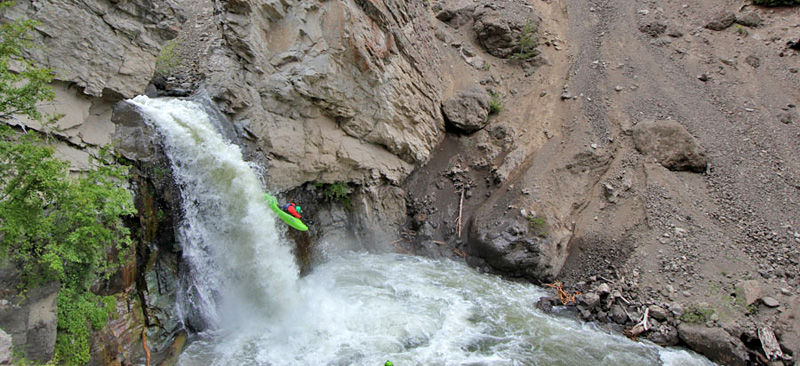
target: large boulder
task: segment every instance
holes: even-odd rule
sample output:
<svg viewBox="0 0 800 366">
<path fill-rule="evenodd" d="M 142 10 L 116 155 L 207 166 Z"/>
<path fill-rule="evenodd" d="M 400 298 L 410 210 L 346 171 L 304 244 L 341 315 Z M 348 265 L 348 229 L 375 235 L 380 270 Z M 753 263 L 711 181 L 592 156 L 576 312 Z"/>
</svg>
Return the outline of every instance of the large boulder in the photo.
<svg viewBox="0 0 800 366">
<path fill-rule="evenodd" d="M 470 133 L 484 128 L 488 123 L 488 118 L 490 106 L 490 97 L 487 92 L 476 86 L 474 86 L 468 89 L 459 91 L 454 97 L 449 98 L 442 103 L 442 109 L 447 121 L 456 128 L 464 132 Z"/>
<path fill-rule="evenodd" d="M 643 154 L 654 157 L 662 166 L 674 171 L 682 171 L 705 172 L 708 162 L 704 149 L 700 146 L 691 134 L 679 122 L 672 120 L 666 120 L 654 121 L 639 122 L 632 130 L 636 149 Z"/>
<path fill-rule="evenodd" d="M 473 28 L 481 45 L 493 56 L 501 58 L 506 58 L 520 51 L 520 40 L 524 34 L 533 42 L 530 46 L 535 47 L 538 39 L 536 35 L 541 21 L 531 7 L 513 2 L 506 2 L 501 5 L 491 3 L 477 7 L 473 15 L 474 19 Z"/>
<path fill-rule="evenodd" d="M 506 218 L 486 217 L 485 213 L 473 216 L 470 222 L 467 263 L 478 268 L 487 269 L 513 277 L 526 279 L 538 282 L 546 282 L 551 280 L 553 275 L 552 266 L 548 257 L 546 247 L 546 240 L 535 235 L 528 235 L 528 223 Z"/>
<path fill-rule="evenodd" d="M 436 18 L 454 28 L 458 28 L 472 21 L 473 13 L 476 7 L 475 3 L 470 0 L 460 0 L 462 1 L 448 2 L 445 6 L 436 16 Z"/>
<path fill-rule="evenodd" d="M 684 342 L 692 349 L 704 355 L 714 362 L 729 366 L 748 366 L 748 355 L 745 347 L 740 340 L 733 337 L 722 328 L 712 328 L 701 325 L 697 325 L 686 323 L 681 323 L 678 328 L 679 337 Z"/>
<path fill-rule="evenodd" d="M 114 146 L 116 151 L 129 160 L 143 162 L 153 162 L 156 155 L 156 137 L 154 129 L 148 126 L 140 112 L 134 105 L 124 101 L 120 101 L 114 106 L 111 120 L 115 125 L 115 131 L 113 136 Z"/>
<path fill-rule="evenodd" d="M 705 28 L 716 31 L 721 31 L 729 27 L 734 24 L 737 19 L 735 13 L 727 10 L 723 10 L 716 13 L 711 17 L 705 26 Z"/>
<path fill-rule="evenodd" d="M 745 306 L 748 306 L 758 301 L 762 296 L 762 291 L 759 282 L 755 280 L 747 280 L 736 284 L 735 288 L 737 296 L 741 296 Z"/>
</svg>

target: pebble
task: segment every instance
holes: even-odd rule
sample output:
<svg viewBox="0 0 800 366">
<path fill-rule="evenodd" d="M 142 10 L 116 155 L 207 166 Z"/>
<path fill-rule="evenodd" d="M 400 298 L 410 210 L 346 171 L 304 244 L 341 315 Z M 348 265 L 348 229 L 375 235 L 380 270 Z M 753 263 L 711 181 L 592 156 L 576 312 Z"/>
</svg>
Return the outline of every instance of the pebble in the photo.
<svg viewBox="0 0 800 366">
<path fill-rule="evenodd" d="M 781 293 L 786 296 L 791 296 L 792 294 L 791 290 L 787 288 L 781 288 Z"/>
</svg>

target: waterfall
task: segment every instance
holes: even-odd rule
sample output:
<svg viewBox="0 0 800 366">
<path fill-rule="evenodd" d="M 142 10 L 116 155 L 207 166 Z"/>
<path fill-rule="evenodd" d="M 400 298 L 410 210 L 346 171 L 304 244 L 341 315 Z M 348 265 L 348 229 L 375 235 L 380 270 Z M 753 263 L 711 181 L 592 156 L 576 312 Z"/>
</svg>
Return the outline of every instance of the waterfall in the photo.
<svg viewBox="0 0 800 366">
<path fill-rule="evenodd" d="M 547 291 L 529 284 L 515 283 L 474 271 L 461 262 L 396 254 L 338 253 L 301 279 L 285 240 L 278 234 L 287 228 L 276 220 L 263 201 L 261 182 L 236 145 L 223 140 L 199 105 L 183 100 L 157 100 L 137 96 L 131 102 L 138 106 L 158 131 L 181 190 L 184 215 L 179 236 L 185 259 L 191 266 L 181 303 L 184 310 L 199 312 L 210 326 L 182 354 L 178 363 L 184 366 L 229 365 L 297 366 L 312 365 L 382 365 L 389 359 L 396 365 L 490 365 L 495 366 L 558 365 L 713 365 L 702 357 L 686 351 L 635 342 L 574 319 L 541 313 L 533 305 Z"/>
<path fill-rule="evenodd" d="M 184 257 L 191 269 L 181 299 L 184 308 L 199 312 L 205 322 L 213 328 L 229 320 L 221 316 L 228 314 L 278 313 L 297 296 L 296 285 L 298 270 L 288 247 L 277 235 L 275 217 L 264 201 L 260 179 L 249 164 L 243 160 L 240 148 L 236 145 L 225 141 L 201 106 L 191 101 L 152 99 L 140 95 L 130 101 L 140 109 L 157 131 L 172 165 L 173 174 L 180 189 L 184 218 L 178 231 Z"/>
</svg>

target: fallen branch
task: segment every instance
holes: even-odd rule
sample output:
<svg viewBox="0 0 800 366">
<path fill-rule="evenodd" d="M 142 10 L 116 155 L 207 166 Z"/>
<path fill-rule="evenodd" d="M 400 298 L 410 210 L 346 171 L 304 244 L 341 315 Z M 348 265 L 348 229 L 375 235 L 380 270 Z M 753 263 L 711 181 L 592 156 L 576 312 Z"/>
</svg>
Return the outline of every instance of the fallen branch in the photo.
<svg viewBox="0 0 800 366">
<path fill-rule="evenodd" d="M 783 357 L 783 353 L 773 331 L 768 327 L 762 327 L 758 329 L 758 336 L 761 342 L 762 348 L 768 360 L 771 361 L 777 360 Z"/>
<path fill-rule="evenodd" d="M 146 339 L 146 332 L 144 328 L 142 331 L 142 342 L 143 346 L 146 356 L 146 366 L 150 366 L 150 362 L 151 358 L 150 352 L 147 346 Z"/>
<path fill-rule="evenodd" d="M 550 287 L 556 289 L 559 296 L 560 300 L 563 305 L 567 305 L 569 303 L 575 303 L 575 296 L 582 294 L 577 292 L 570 294 L 563 290 L 563 284 L 557 281 L 551 284 L 545 284 L 545 286 Z"/>
<path fill-rule="evenodd" d="M 407 250 L 395 245 L 396 250 L 404 254 L 410 255 L 414 255 L 414 253 L 408 250 Z"/>
<path fill-rule="evenodd" d="M 464 200 L 464 191 L 462 188 L 461 193 L 459 208 L 459 216 L 458 214 L 456 229 L 457 227 L 457 233 L 458 237 L 461 237 L 462 221 L 463 202 Z"/>
<path fill-rule="evenodd" d="M 435 240 L 433 240 L 434 243 L 441 246 L 444 245 L 446 245 L 446 243 L 441 241 Z"/>
<path fill-rule="evenodd" d="M 635 337 L 649 330 L 649 326 L 648 322 L 649 318 L 649 308 L 647 308 L 644 313 L 640 322 L 635 325 L 629 330 L 626 331 L 625 334 L 630 337 Z"/>
<path fill-rule="evenodd" d="M 457 255 L 463 258 L 467 257 L 465 256 L 467 255 L 463 252 L 457 249 L 453 249 L 453 252 Z"/>
</svg>

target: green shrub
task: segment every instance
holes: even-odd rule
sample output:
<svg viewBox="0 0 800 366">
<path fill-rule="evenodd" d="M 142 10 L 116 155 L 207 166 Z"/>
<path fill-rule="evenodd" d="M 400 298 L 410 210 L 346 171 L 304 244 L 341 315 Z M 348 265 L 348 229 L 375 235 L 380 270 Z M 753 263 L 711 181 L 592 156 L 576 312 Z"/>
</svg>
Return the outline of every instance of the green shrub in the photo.
<svg viewBox="0 0 800 366">
<path fill-rule="evenodd" d="M 684 314 L 680 317 L 681 321 L 688 323 L 694 323 L 698 324 L 705 323 L 712 319 L 712 315 L 716 312 L 712 308 L 705 306 L 701 306 L 692 306 L 687 308 Z"/>
<path fill-rule="evenodd" d="M 89 362 L 90 354 L 91 329 L 100 330 L 105 326 L 109 314 L 114 308 L 115 299 L 111 296 L 102 297 L 89 292 L 77 292 L 69 287 L 60 291 L 58 297 L 58 331 L 55 348 L 56 358 L 59 364 L 74 365 L 84 365 Z"/>
<path fill-rule="evenodd" d="M 528 19 L 521 33 L 519 41 L 519 46 L 520 50 L 509 57 L 513 60 L 527 60 L 539 54 L 539 52 L 536 48 L 537 44 L 537 40 L 536 29 L 532 20 Z"/>
<path fill-rule="evenodd" d="M 317 183 L 316 186 L 317 188 L 321 188 L 326 202 L 338 202 L 344 205 L 348 209 L 352 208 L 351 202 L 349 196 L 349 189 L 346 183 L 342 182 L 335 182 L 337 183 L 329 184 Z"/>
<path fill-rule="evenodd" d="M 539 237 L 546 238 L 548 234 L 547 230 L 548 226 L 545 218 L 530 215 L 527 217 L 529 224 L 529 230 L 535 235 Z"/>
<path fill-rule="evenodd" d="M 800 0 L 754 0 L 751 2 L 755 5 L 766 6 L 789 6 L 796 5 L 800 4 Z"/>
<path fill-rule="evenodd" d="M 491 99 L 489 103 L 489 115 L 499 114 L 499 113 L 503 111 L 503 106 L 501 96 L 499 93 L 494 92 L 490 92 Z"/>
<path fill-rule="evenodd" d="M 159 54 L 156 59 L 155 66 L 155 72 L 157 75 L 168 76 L 174 74 L 178 69 L 180 65 L 179 43 L 177 38 L 167 42 L 162 47 Z"/>
</svg>

